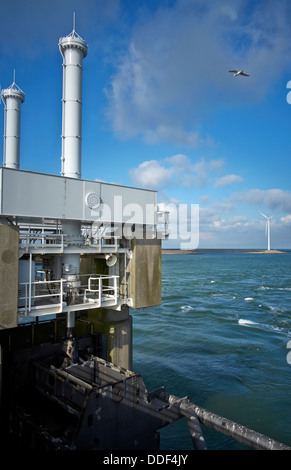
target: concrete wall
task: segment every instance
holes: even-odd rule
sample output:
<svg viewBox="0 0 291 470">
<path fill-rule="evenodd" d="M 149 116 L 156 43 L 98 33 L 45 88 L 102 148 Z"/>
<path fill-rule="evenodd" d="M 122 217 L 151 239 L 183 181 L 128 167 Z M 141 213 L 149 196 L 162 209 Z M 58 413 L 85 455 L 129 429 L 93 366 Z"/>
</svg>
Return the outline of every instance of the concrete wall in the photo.
<svg viewBox="0 0 291 470">
<path fill-rule="evenodd" d="M 18 286 L 18 265 L 19 239 L 18 232 L 14 227 L 0 224 L 0 329 L 17 327 Z"/>
<path fill-rule="evenodd" d="M 153 239 L 138 239 L 134 238 L 132 241 L 132 246 L 133 256 L 129 266 L 129 297 L 131 297 L 133 301 L 132 308 L 143 308 L 162 304 L 161 303 L 161 240 Z"/>
</svg>

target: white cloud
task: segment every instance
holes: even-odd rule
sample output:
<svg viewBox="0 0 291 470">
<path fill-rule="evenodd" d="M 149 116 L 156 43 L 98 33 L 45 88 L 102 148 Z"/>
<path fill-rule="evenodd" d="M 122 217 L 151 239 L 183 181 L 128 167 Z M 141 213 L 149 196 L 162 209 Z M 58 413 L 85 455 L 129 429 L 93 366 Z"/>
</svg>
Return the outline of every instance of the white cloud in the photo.
<svg viewBox="0 0 291 470">
<path fill-rule="evenodd" d="M 225 163 L 223 159 L 218 159 L 214 160 L 211 160 L 210 163 L 210 168 L 216 170 L 216 171 L 220 171 L 223 167 Z"/>
<path fill-rule="evenodd" d="M 199 206 L 199 248 L 258 248 L 262 249 L 267 248 L 267 242 L 265 230 L 265 221 L 257 212 L 253 217 L 247 216 L 241 212 L 239 207 L 237 207 L 229 200 L 222 201 L 216 200 L 212 201 L 210 197 L 206 196 L 201 196 L 200 202 L 210 203 L 208 207 Z M 289 214 L 284 217 L 272 219 L 271 228 L 271 248 L 279 248 L 277 249 L 291 248 L 291 215 Z M 172 225 L 171 217 L 175 218 L 176 207 L 180 201 L 171 201 L 165 199 L 165 204 L 159 204 L 162 211 L 167 206 L 170 211 L 170 221 Z M 172 243 L 172 246 L 179 246 L 176 244 Z M 171 210 L 171 204 L 173 204 L 173 210 Z M 167 248 L 167 242 L 163 245 Z"/>
<path fill-rule="evenodd" d="M 244 190 L 246 191 L 238 192 L 234 193 L 231 197 L 232 200 L 242 202 L 246 204 L 257 206 L 258 210 L 262 206 L 272 210 L 282 211 L 287 212 L 291 212 L 291 191 L 284 190 L 280 189 L 272 189 L 266 190 L 256 189 Z"/>
<path fill-rule="evenodd" d="M 230 175 L 226 175 L 217 179 L 215 184 L 217 188 L 218 187 L 228 185 L 230 185 L 241 182 L 243 179 L 239 175 L 233 174 L 228 174 Z"/>
<path fill-rule="evenodd" d="M 206 195 L 203 195 L 199 197 L 199 203 L 203 205 L 205 205 L 209 203 L 210 201 L 210 196 Z"/>
<path fill-rule="evenodd" d="M 130 169 L 129 174 L 135 184 L 145 187 L 157 189 L 160 189 L 167 186 L 180 185 L 186 188 L 199 187 L 203 187 L 212 183 L 213 179 L 212 171 L 216 171 L 215 159 L 210 162 L 206 161 L 205 158 L 192 162 L 189 157 L 183 154 L 178 154 L 170 157 L 166 157 L 163 161 L 152 160 L 143 162 L 136 168 Z M 221 168 L 222 160 L 217 159 L 218 164 L 217 168 Z"/>
<path fill-rule="evenodd" d="M 131 169 L 129 173 L 134 182 L 139 185 L 143 187 L 154 188 L 160 188 L 164 186 L 172 180 L 174 168 L 166 168 L 157 161 L 156 160 L 152 160 L 141 163 L 136 169 Z"/>
<path fill-rule="evenodd" d="M 232 202 L 228 201 L 221 201 L 217 200 L 212 202 L 211 207 L 220 213 L 229 212 L 227 211 L 232 211 L 237 208 L 236 207 Z"/>
<path fill-rule="evenodd" d="M 190 166 L 191 166 L 191 162 L 188 156 L 187 156 L 183 154 L 178 154 L 171 157 L 167 157 L 166 156 L 165 161 L 178 167 L 180 166 L 184 168 Z"/>
<path fill-rule="evenodd" d="M 242 215 L 227 218 L 212 209 L 200 209 L 200 248 L 254 248 L 267 249 L 267 240 L 265 230 L 265 222 L 256 218 L 248 218 Z M 279 220 L 273 220 L 271 226 L 271 248 L 279 248 L 277 249 L 291 248 L 290 241 L 290 237 L 291 215 Z"/>
<path fill-rule="evenodd" d="M 281 218 L 282 219 L 280 219 L 283 224 L 290 225 L 291 227 L 291 214 L 290 214 L 286 216 Z"/>
<path fill-rule="evenodd" d="M 144 142 L 152 144 L 165 142 L 168 143 L 172 143 L 177 146 L 189 147 L 193 148 L 198 146 L 202 144 L 211 144 L 211 138 L 202 138 L 198 132 L 193 132 L 185 130 L 178 126 L 164 125 L 159 125 L 154 129 L 144 130 Z"/>
<path fill-rule="evenodd" d="M 225 106 L 252 104 L 265 95 L 273 81 L 278 78 L 288 64 L 290 55 L 291 31 L 288 22 L 290 15 L 290 2 L 283 0 L 276 2 L 269 0 L 253 3 L 250 7 L 249 2 L 226 0 L 215 2 L 209 0 L 193 1 L 178 0 L 171 8 L 159 7 L 153 14 L 148 13 L 135 27 L 127 50 L 111 82 L 111 89 L 108 93 L 110 104 L 109 115 L 115 132 L 123 136 L 142 136 L 148 143 L 167 142 L 193 147 L 210 142 L 201 131 L 201 124 L 205 115 L 221 104 Z M 251 77 L 243 82 L 239 80 L 233 80 L 227 70 L 240 66 L 250 72 Z"/>
</svg>

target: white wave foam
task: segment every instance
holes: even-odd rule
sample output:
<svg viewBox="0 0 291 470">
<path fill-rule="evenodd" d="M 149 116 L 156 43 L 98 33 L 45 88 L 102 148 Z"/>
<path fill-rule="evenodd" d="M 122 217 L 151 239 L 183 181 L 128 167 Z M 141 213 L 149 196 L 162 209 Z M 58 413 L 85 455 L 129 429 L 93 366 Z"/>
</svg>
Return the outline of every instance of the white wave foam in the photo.
<svg viewBox="0 0 291 470">
<path fill-rule="evenodd" d="M 186 305 L 185 306 L 181 306 L 182 313 L 183 312 L 187 312 L 191 310 L 192 310 L 192 306 Z"/>
<path fill-rule="evenodd" d="M 258 323 L 251 321 L 252 320 L 239 319 L 238 322 L 239 325 L 257 325 Z"/>
<path fill-rule="evenodd" d="M 251 297 L 247 297 L 243 299 L 246 301 L 250 301 L 255 300 Z"/>
<path fill-rule="evenodd" d="M 279 314 L 282 313 L 282 314 L 286 313 L 286 310 L 278 307 L 270 306 L 267 305 L 266 308 L 272 311 L 272 312 L 279 313 Z"/>
</svg>

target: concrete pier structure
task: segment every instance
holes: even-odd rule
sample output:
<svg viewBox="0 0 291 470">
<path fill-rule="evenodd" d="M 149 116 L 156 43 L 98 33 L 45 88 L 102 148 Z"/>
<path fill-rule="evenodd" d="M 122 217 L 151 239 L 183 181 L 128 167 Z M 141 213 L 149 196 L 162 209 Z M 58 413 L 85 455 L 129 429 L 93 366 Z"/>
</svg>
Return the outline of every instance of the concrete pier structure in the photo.
<svg viewBox="0 0 291 470">
<path fill-rule="evenodd" d="M 127 440 L 135 446 L 158 445 L 154 422 L 136 423 L 135 408 L 139 402 L 140 378 L 132 373 L 132 321 L 131 310 L 161 304 L 161 238 L 158 232 L 158 211 L 156 191 L 81 179 L 82 107 L 82 62 L 87 53 L 87 44 L 73 29 L 72 33 L 60 39 L 59 46 L 63 61 L 62 136 L 61 176 L 39 173 L 20 169 L 20 105 L 24 100 L 24 93 L 14 86 L 1 92 L 6 114 L 4 166 L 0 168 L 0 420 L 0 432 L 9 434 L 13 421 L 12 444 L 31 436 L 31 446 L 38 438 L 38 415 L 34 420 L 30 403 L 35 407 L 39 399 L 38 391 L 43 388 L 45 399 L 58 404 L 42 408 L 43 426 L 52 421 L 51 410 L 59 427 L 59 404 L 66 415 L 66 433 L 61 437 L 63 449 L 67 447 L 67 436 L 77 424 L 72 422 L 72 409 L 68 403 L 72 399 L 75 416 L 85 394 L 95 386 L 82 380 L 83 364 L 88 363 L 88 379 L 92 365 L 101 364 L 100 381 L 101 391 L 106 390 L 102 407 L 104 432 L 96 421 L 93 434 L 90 428 L 97 410 L 88 413 L 78 445 L 83 446 L 86 435 L 94 448 L 100 448 L 101 442 L 112 442 L 112 428 L 108 428 L 107 412 L 114 413 L 109 425 L 119 430 L 114 439 L 114 445 L 119 446 Z M 121 408 L 125 412 L 132 407 L 132 428 L 126 438 L 115 402 L 123 395 L 123 377 L 129 379 L 134 395 L 127 391 L 128 405 Z M 50 449 L 59 438 L 52 427 L 49 439 L 41 442 Z M 72 366 L 78 374 L 65 381 Z M 101 376 L 105 369 L 110 372 L 106 380 Z M 139 440 L 135 439 L 135 426 L 139 429 Z M 132 204 L 139 208 L 132 217 Z M 93 438 L 94 434 L 102 437 L 100 442 Z M 29 414 L 33 423 L 25 421 Z M 118 373 L 110 374 L 115 367 Z M 83 419 L 82 406 L 79 416 Z M 10 100 L 19 107 L 12 106 Z"/>
<path fill-rule="evenodd" d="M 0 223 L 0 297 L 1 301 L 0 314 L 0 329 L 7 328 L 15 328 L 18 324 L 17 318 L 18 308 L 18 259 L 19 239 L 17 227 L 15 227 Z"/>
</svg>

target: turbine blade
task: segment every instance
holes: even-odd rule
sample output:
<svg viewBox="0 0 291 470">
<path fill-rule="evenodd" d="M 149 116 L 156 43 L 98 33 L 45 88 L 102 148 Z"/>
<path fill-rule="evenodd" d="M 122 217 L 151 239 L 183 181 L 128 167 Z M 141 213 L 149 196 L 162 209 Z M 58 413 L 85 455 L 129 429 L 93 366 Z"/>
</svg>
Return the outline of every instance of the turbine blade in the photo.
<svg viewBox="0 0 291 470">
<path fill-rule="evenodd" d="M 259 211 L 261 215 L 265 217 L 267 220 L 268 217 L 266 215 Z"/>
</svg>

